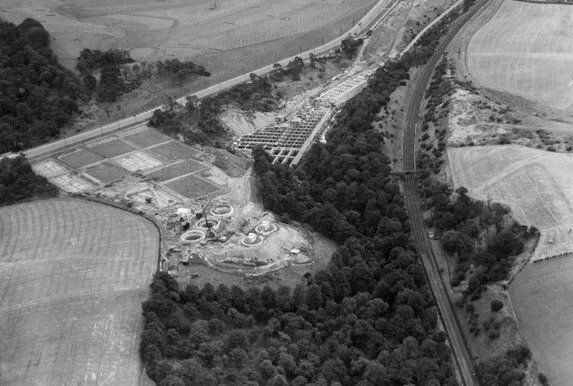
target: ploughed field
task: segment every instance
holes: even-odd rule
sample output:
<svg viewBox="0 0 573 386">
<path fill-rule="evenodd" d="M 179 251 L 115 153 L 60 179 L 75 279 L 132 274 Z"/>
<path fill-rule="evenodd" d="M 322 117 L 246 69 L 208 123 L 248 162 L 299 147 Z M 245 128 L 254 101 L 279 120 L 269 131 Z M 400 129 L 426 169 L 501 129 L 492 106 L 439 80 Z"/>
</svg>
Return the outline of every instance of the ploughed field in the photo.
<svg viewBox="0 0 573 386">
<path fill-rule="evenodd" d="M 573 6 L 564 4 L 537 4 L 515 1 L 505 1 L 491 20 L 475 33 L 469 44 L 467 54 L 467 66 L 474 79 L 483 86 L 519 95 L 555 108 L 564 109 L 573 109 Z"/>
<path fill-rule="evenodd" d="M 153 224 L 131 213 L 104 205 L 80 200 L 59 200 L 55 199 L 22 204 L 0 208 L 0 338 L 2 345 L 0 352 L 1 384 L 28 385 L 116 384 L 129 385 L 149 381 L 143 373 L 138 353 L 138 342 L 141 326 L 141 302 L 147 298 L 149 284 L 157 266 L 159 235 Z"/>
<path fill-rule="evenodd" d="M 357 22 L 375 4 L 376 0 L 288 0 L 196 0 L 192 1 L 172 0 L 65 0 L 7 0 L 0 2 L 0 10 L 4 9 L 3 17 L 16 23 L 30 16 L 40 21 L 53 37 L 52 48 L 68 67 L 73 67 L 80 50 L 84 48 L 101 49 L 117 48 L 129 50 L 134 58 L 149 61 L 174 58 L 187 59 L 203 65 L 215 75 L 237 75 L 299 52 L 321 45 L 322 41 L 327 42 L 352 27 L 353 21 Z"/>
</svg>

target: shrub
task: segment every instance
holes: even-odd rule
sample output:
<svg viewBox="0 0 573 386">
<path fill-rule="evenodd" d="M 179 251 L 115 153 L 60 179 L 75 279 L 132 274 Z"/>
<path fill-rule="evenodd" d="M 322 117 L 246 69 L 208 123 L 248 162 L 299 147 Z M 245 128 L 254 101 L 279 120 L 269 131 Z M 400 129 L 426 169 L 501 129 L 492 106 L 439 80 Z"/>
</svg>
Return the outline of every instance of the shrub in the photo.
<svg viewBox="0 0 573 386">
<path fill-rule="evenodd" d="M 548 386 L 549 384 L 549 382 L 547 376 L 543 373 L 540 372 L 538 375 L 538 379 L 540 383 L 544 386 Z"/>
<path fill-rule="evenodd" d="M 499 300 L 493 300 L 490 305 L 491 311 L 493 312 L 497 312 L 503 308 L 504 304 Z"/>
</svg>

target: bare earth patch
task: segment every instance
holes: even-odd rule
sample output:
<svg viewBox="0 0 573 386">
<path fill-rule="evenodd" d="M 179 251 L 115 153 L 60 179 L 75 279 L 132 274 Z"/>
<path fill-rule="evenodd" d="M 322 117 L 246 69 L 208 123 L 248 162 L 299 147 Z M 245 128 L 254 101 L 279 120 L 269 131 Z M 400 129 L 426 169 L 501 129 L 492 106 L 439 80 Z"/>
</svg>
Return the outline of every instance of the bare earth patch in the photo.
<svg viewBox="0 0 573 386">
<path fill-rule="evenodd" d="M 2 373 L 2 384 L 30 385 L 35 384 L 63 385 L 68 384 L 111 384 L 136 385 L 143 381 L 138 352 L 138 337 L 141 326 L 141 302 L 147 297 L 148 285 L 157 265 L 158 233 L 151 223 L 127 212 L 99 204 L 76 200 L 48 200 L 0 208 L 0 337 L 2 344 L 0 355 L 0 369 Z"/>
</svg>

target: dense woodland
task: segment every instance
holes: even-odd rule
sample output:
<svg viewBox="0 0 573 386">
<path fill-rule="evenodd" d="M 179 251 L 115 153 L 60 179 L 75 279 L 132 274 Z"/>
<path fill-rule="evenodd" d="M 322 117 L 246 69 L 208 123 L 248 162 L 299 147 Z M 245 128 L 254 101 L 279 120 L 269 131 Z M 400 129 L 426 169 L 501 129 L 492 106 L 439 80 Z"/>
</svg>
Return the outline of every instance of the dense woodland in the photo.
<svg viewBox="0 0 573 386">
<path fill-rule="evenodd" d="M 52 197 L 57 195 L 58 189 L 45 178 L 34 173 L 30 165 L 22 154 L 16 158 L 10 159 L 7 157 L 0 159 L 0 206 L 13 204 L 26 199 L 35 198 Z"/>
<path fill-rule="evenodd" d="M 304 281 L 294 288 L 283 287 L 258 289 L 207 285 L 200 289 L 191 284 L 182 289 L 168 274 L 160 273 L 153 280 L 151 298 L 142 305 L 145 323 L 140 349 L 149 376 L 161 385 L 234 384 L 304 385 L 309 384 L 380 385 L 423 385 L 456 384 L 446 335 L 437 329 L 438 314 L 409 234 L 409 224 L 398 185 L 391 173 L 390 161 L 382 152 L 383 137 L 372 125 L 379 110 L 388 104 L 392 92 L 407 79 L 409 67 L 422 64 L 430 57 L 440 32 L 432 33 L 415 52 L 378 70 L 364 91 L 344 106 L 328 136 L 327 144 L 315 144 L 296 171 L 283 165 L 272 165 L 267 154 L 260 148 L 254 150 L 254 169 L 259 181 L 264 205 L 281 217 L 284 222 L 294 220 L 308 223 L 316 230 L 341 243 L 327 269 L 305 277 Z"/>
<path fill-rule="evenodd" d="M 68 123 L 78 108 L 77 100 L 82 93 L 82 84 L 74 75 L 59 64 L 55 55 L 49 47 L 50 35 L 39 22 L 28 18 L 19 25 L 0 20 L 0 153 L 20 150 L 43 143 L 59 134 L 59 128 Z"/>
</svg>

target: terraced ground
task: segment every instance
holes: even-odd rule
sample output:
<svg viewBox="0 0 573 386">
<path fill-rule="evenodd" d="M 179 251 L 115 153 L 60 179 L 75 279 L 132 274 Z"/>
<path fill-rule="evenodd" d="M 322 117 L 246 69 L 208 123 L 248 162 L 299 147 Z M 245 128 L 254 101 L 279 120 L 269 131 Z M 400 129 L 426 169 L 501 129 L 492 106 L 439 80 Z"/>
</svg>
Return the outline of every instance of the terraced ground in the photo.
<svg viewBox="0 0 573 386">
<path fill-rule="evenodd" d="M 509 92 L 560 109 L 573 109 L 573 7 L 569 4 L 538 4 L 516 1 L 505 1 L 490 21 L 475 33 L 469 43 L 467 53 L 467 66 L 472 76 L 480 85 L 498 90 Z"/>
<path fill-rule="evenodd" d="M 126 211 L 87 201 L 53 199 L 0 208 L 0 339 L 2 346 L 0 353 L 1 385 L 132 385 L 151 382 L 143 373 L 138 353 L 138 342 L 141 325 L 141 303 L 147 296 L 148 286 L 156 269 L 159 239 L 157 230 L 152 223 Z"/>
</svg>

